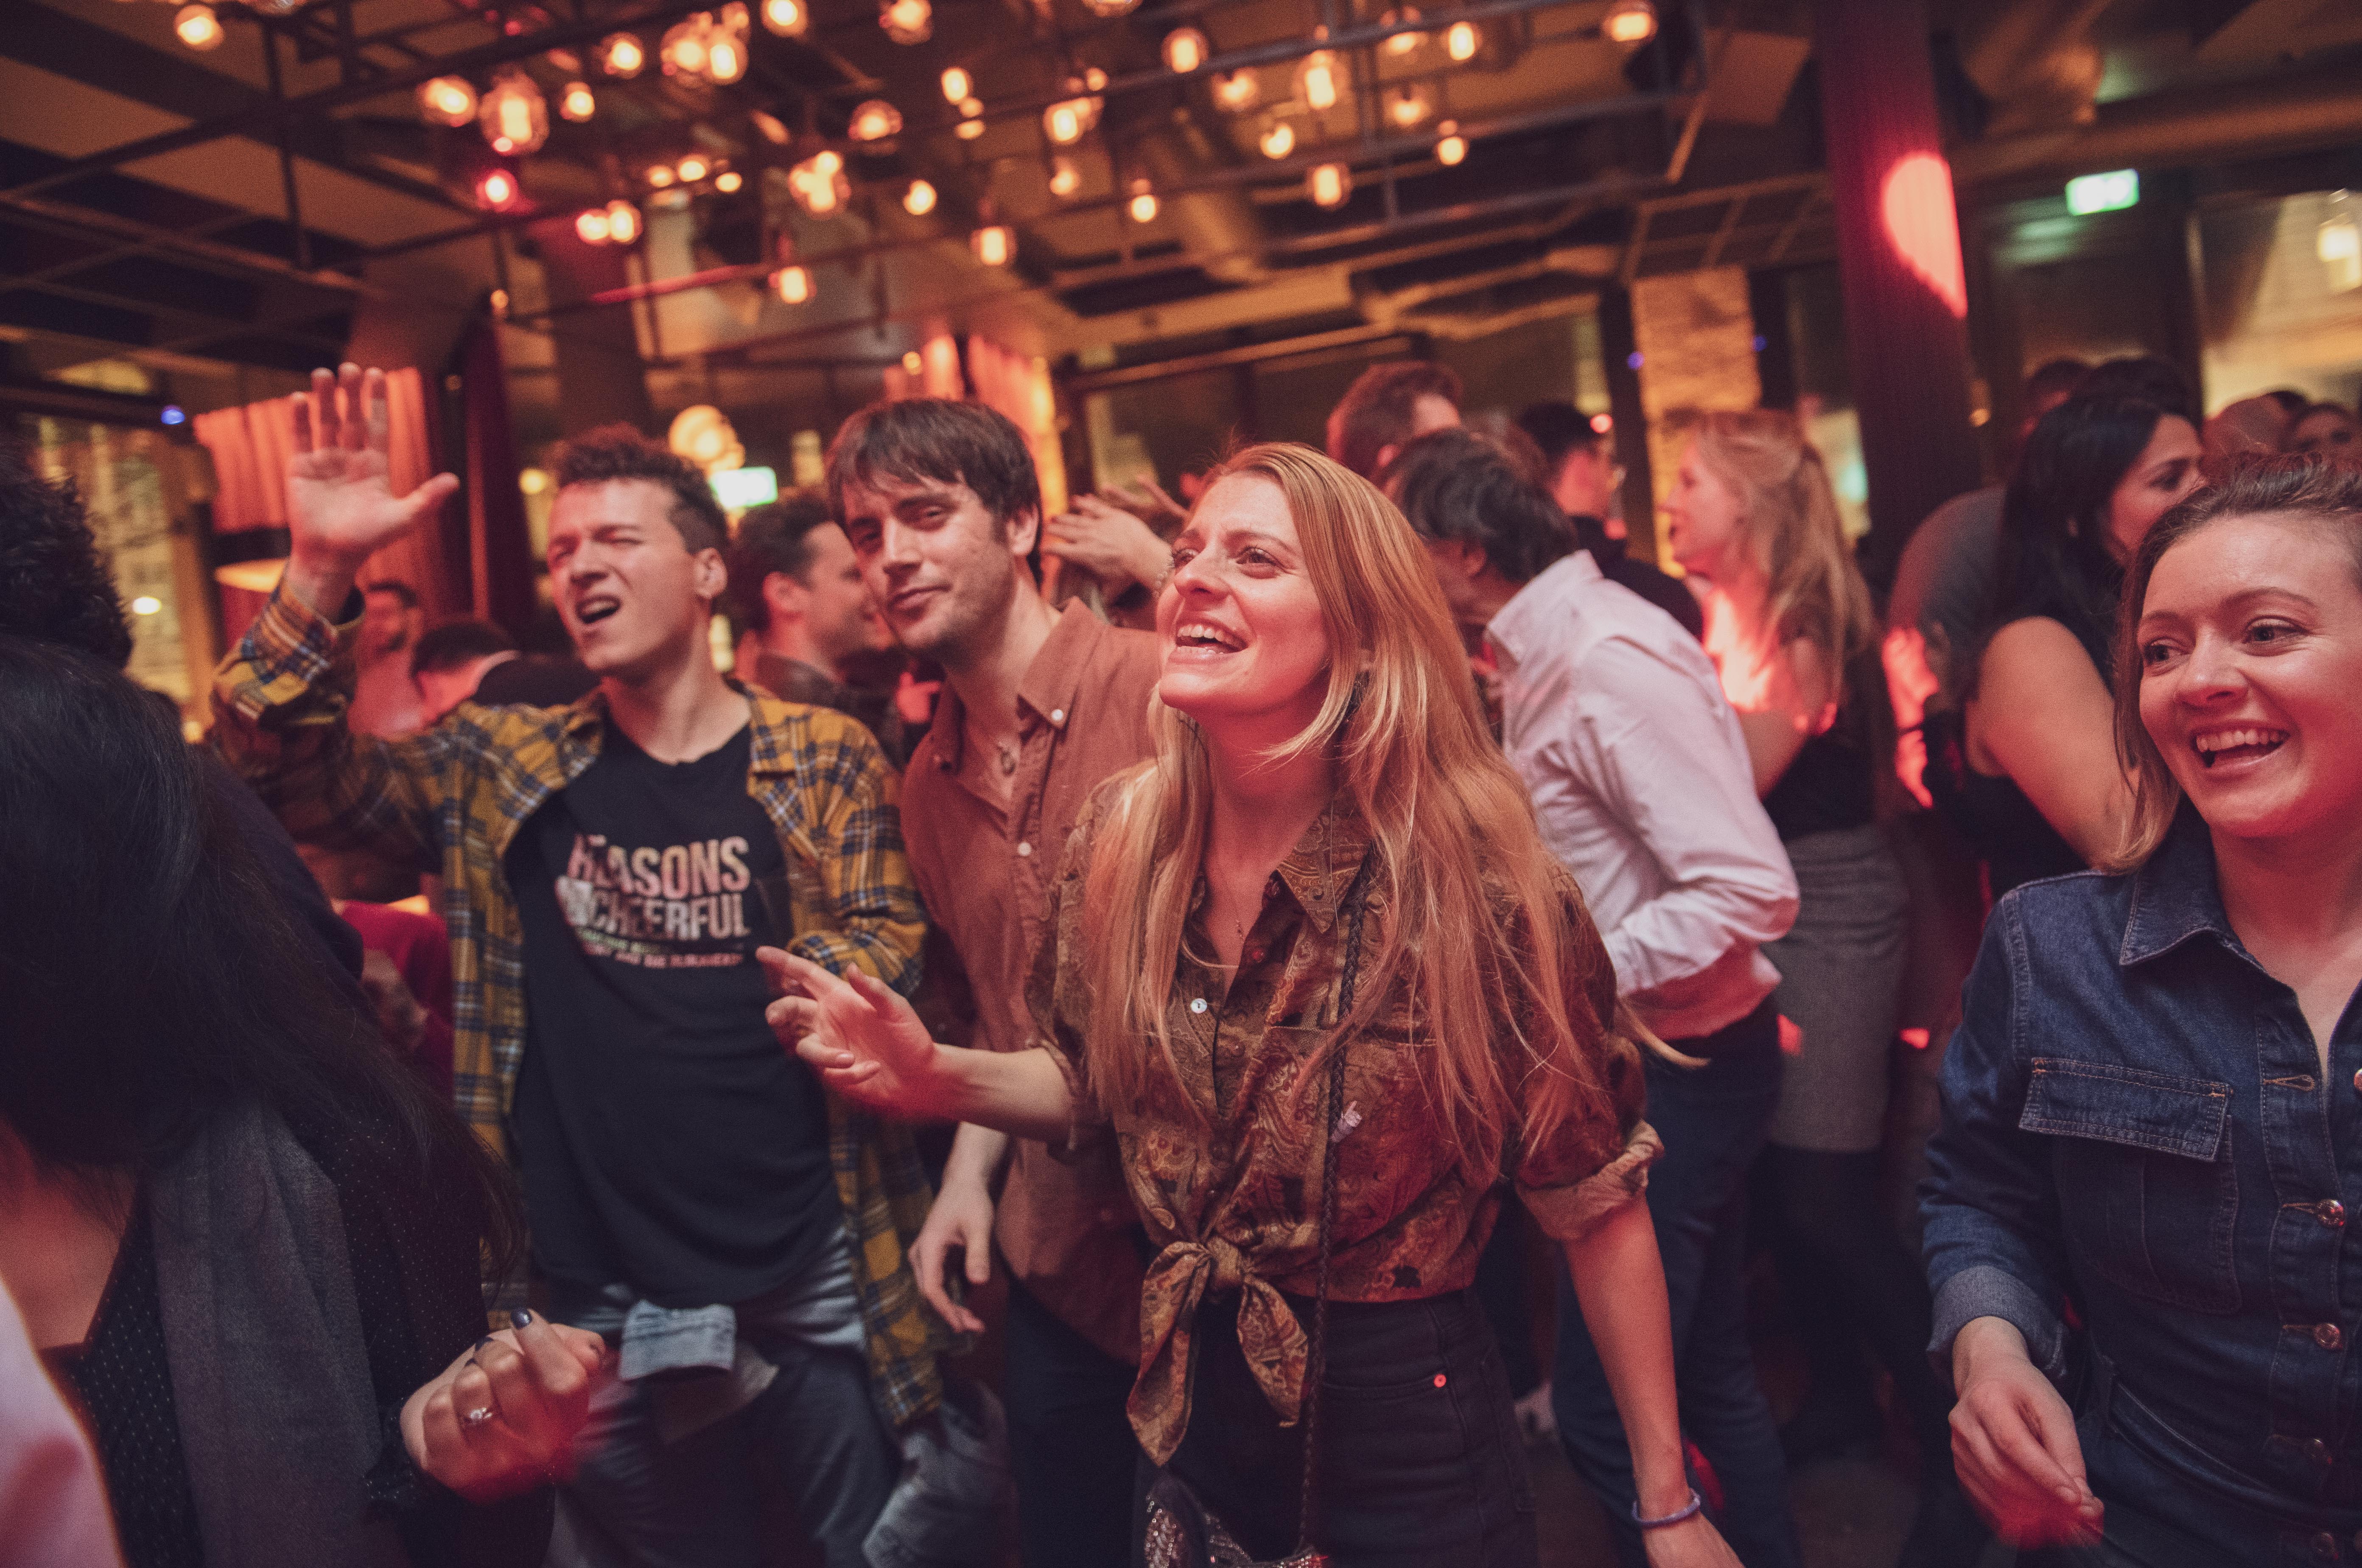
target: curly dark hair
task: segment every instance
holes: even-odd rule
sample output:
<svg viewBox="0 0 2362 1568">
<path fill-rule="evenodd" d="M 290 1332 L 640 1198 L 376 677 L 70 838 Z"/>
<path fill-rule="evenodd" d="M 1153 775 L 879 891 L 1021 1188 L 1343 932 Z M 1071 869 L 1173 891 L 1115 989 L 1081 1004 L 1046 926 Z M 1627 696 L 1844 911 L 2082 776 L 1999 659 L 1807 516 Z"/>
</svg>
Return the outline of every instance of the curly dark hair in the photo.
<svg viewBox="0 0 2362 1568">
<path fill-rule="evenodd" d="M 106 563 L 101 556 L 77 491 L 70 480 L 49 480 L 40 473 L 29 447 L 18 441 L 0 440 L 0 631 L 39 641 L 70 646 L 119 669 L 127 663 L 132 650 L 132 636 Z"/>
<path fill-rule="evenodd" d="M 726 550 L 730 544 L 727 519 L 704 473 L 690 461 L 631 426 L 621 423 L 597 427 L 562 444 L 551 464 L 557 489 L 624 480 L 646 480 L 670 491 L 674 502 L 667 513 L 692 555 L 707 549 Z"/>
<path fill-rule="evenodd" d="M 771 573 L 785 573 L 801 582 L 808 579 L 811 564 L 811 532 L 835 520 L 826 497 L 815 490 L 788 491 L 776 501 L 749 510 L 739 520 L 736 542 L 729 556 L 729 580 L 723 605 L 739 633 L 767 631 L 771 611 L 762 591 Z"/>
<path fill-rule="evenodd" d="M 1365 479 L 1374 475 L 1385 447 L 1400 446 L 1412 438 L 1415 406 L 1419 397 L 1434 395 L 1458 407 L 1464 394 L 1461 377 L 1448 366 L 1426 361 L 1400 361 L 1374 366 L 1362 372 L 1331 412 L 1326 427 L 1327 455 Z"/>
</svg>

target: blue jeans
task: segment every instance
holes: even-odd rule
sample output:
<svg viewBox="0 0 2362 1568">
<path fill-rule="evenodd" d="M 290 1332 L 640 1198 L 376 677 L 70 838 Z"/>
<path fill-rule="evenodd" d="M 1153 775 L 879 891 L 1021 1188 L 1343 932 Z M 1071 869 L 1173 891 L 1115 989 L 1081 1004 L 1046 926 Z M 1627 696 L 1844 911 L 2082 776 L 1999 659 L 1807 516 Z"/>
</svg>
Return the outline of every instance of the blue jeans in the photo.
<svg viewBox="0 0 2362 1568">
<path fill-rule="evenodd" d="M 1385 1303 L 1331 1302 L 1319 1425 L 1315 1539 L 1335 1568 L 1533 1568 L 1538 1553 L 1535 1502 L 1505 1375 L 1493 1335 L 1472 1290 L 1433 1297 Z M 1256 1561 L 1277 1559 L 1293 1549 L 1297 1538 L 1305 1436 L 1302 1425 L 1283 1427 L 1248 1367 L 1236 1336 L 1237 1294 L 1208 1295 L 1196 1322 L 1191 1416 L 1187 1431 L 1169 1467 Z M 1309 1331 L 1314 1304 L 1291 1297 L 1287 1302 Z M 1142 1455 L 1142 1492 L 1154 1473 Z"/>
<path fill-rule="evenodd" d="M 643 1386 L 612 1381 L 593 1401 L 590 1447 L 575 1478 L 561 1488 L 564 1513 L 585 1568 L 756 1568 L 766 1561 L 767 1515 L 783 1505 L 816 1548 L 824 1568 L 868 1568 L 863 1544 L 893 1493 L 902 1465 L 900 1449 L 878 1411 L 862 1352 L 814 1344 L 741 1321 L 777 1372 L 769 1386 L 752 1402 L 720 1420 L 668 1441 L 660 1435 L 655 1397 Z M 615 1315 L 595 1300 L 554 1299 L 552 1317 L 607 1332 Z"/>
<path fill-rule="evenodd" d="M 1648 1120 L 1663 1140 L 1666 1152 L 1650 1172 L 1647 1198 L 1666 1277 L 1683 1430 L 1711 1463 L 1724 1497 L 1716 1523 L 1746 1568 L 1799 1568 L 1800 1559 L 1775 1425 L 1754 1371 L 1745 1314 L 1743 1199 L 1746 1173 L 1761 1147 L 1779 1098 L 1781 1062 L 1776 1014 L 1769 1002 L 1698 1046 L 1713 1059 L 1705 1069 L 1686 1069 L 1648 1058 Z M 1604 1502 L 1624 1562 L 1638 1568 L 1646 1562 L 1641 1533 L 1630 1522 L 1635 1488 L 1628 1446 L 1606 1375 L 1562 1263 L 1559 1333 L 1552 1405 L 1571 1464 Z"/>
<path fill-rule="evenodd" d="M 1011 1277 L 1009 1284 L 1004 1389 L 1017 1493 L 1021 1556 L 1024 1568 L 1111 1568 L 1131 1555 L 1135 1463 L 1139 1450 L 1126 1410 L 1136 1369 L 1109 1356 L 1058 1318 Z"/>
</svg>

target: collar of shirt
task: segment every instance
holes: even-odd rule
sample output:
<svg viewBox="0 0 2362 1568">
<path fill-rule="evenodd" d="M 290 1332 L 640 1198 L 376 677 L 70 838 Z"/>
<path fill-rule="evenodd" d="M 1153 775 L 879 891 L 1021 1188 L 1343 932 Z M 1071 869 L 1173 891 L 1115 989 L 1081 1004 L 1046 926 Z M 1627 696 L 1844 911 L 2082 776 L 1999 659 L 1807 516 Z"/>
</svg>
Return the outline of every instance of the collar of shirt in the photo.
<svg viewBox="0 0 2362 1568">
<path fill-rule="evenodd" d="M 1084 673 L 1091 667 L 1097 641 L 1111 628 L 1078 600 L 1068 602 L 1021 679 L 1017 693 L 1021 732 L 1028 712 L 1062 733 L 1071 714 Z M 964 706 L 955 686 L 946 680 L 929 732 L 938 767 L 956 776 L 963 765 L 965 750 Z"/>
<path fill-rule="evenodd" d="M 1486 637 L 1510 667 L 1531 657 L 1556 632 L 1561 634 L 1577 598 L 1589 588 L 1606 581 L 1590 553 L 1577 548 L 1530 580 L 1498 611 L 1485 627 Z"/>
<path fill-rule="evenodd" d="M 2162 844 L 2133 876 L 2131 898 L 2119 955 L 2119 966 L 2131 967 L 2164 955 L 2202 935 L 2209 935 L 2249 964 L 2254 962 L 2231 927 L 2222 902 L 2211 838 L 2202 819 L 2185 804 Z"/>
<path fill-rule="evenodd" d="M 595 689 L 558 712 L 556 743 L 546 766 L 535 766 L 531 751 L 521 747 L 517 755 L 547 792 L 562 789 L 598 758 L 610 716 L 602 690 Z M 752 732 L 750 775 L 752 778 L 790 776 L 797 770 L 792 740 L 780 722 L 786 715 L 766 710 L 763 700 L 742 687 L 734 688 L 747 703 Z M 538 797 L 506 817 L 495 853 L 504 855 L 509 838 L 541 801 Z M 750 782 L 750 792 L 760 793 Z"/>
</svg>

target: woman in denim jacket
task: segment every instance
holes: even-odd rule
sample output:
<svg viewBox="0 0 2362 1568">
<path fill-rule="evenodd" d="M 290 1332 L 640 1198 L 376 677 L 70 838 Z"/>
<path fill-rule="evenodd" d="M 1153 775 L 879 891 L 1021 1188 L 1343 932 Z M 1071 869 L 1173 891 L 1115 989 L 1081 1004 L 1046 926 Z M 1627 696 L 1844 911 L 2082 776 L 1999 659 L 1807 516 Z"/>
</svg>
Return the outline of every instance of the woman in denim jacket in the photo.
<svg viewBox="0 0 2362 1568">
<path fill-rule="evenodd" d="M 2348 1242 L 2347 1212 L 2362 1197 L 2362 475 L 2301 459 L 2275 459 L 2199 493 L 2162 519 L 2134 558 L 2117 655 L 2116 733 L 2137 806 L 2118 874 L 2088 873 L 2025 886 L 1995 907 L 1943 1073 L 1944 1116 L 1925 1205 L 1938 1362 L 1948 1362 L 1959 1391 L 1952 1437 L 1960 1480 L 2003 1535 L 2068 1562 L 2151 1568 L 2362 1562 L 2362 1247 Z"/>
</svg>

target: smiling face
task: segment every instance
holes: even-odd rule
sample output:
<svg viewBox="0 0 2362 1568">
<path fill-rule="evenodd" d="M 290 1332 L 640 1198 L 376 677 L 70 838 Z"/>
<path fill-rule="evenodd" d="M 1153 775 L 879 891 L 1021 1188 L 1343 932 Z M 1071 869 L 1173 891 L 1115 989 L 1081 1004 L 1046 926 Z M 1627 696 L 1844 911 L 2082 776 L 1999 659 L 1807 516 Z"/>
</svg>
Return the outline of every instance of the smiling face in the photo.
<svg viewBox="0 0 2362 1568">
<path fill-rule="evenodd" d="M 635 679 L 705 647 L 712 604 L 726 582 L 726 569 L 718 549 L 691 552 L 669 515 L 672 494 L 655 481 L 634 479 L 569 485 L 559 491 L 551 507 L 546 557 L 554 602 L 582 664 L 603 678 Z"/>
<path fill-rule="evenodd" d="M 2281 514 L 2229 517 L 2205 526 L 2164 552 L 2150 580 L 2138 623 L 2140 720 L 2183 792 L 2218 836 L 2284 841 L 2347 831 L 2362 812 L 2362 710 L 2353 696 L 2362 686 L 2362 588 L 2352 550 L 2322 521 Z"/>
<path fill-rule="evenodd" d="M 2202 449 L 2196 431 L 2190 422 L 2175 414 L 2159 417 L 2146 447 L 2120 480 L 2110 499 L 2107 511 L 2107 547 L 2119 561 L 2129 560 L 2158 519 L 2201 486 Z"/>
<path fill-rule="evenodd" d="M 1259 476 L 1242 473 L 1220 480 L 1203 496 L 1175 546 L 1174 569 L 1158 601 L 1157 633 L 1167 644 L 1159 693 L 1163 702 L 1212 730 L 1244 727 L 1279 742 L 1310 724 L 1327 698 L 1331 646 L 1293 516 L 1279 485 Z"/>
<path fill-rule="evenodd" d="M 1688 571 L 1712 578 L 1730 562 L 1729 552 L 1741 537 L 1745 507 L 1737 491 L 1705 461 L 1694 439 L 1686 446 L 1672 488 L 1666 500 L 1667 540 L 1674 558 Z"/>
<path fill-rule="evenodd" d="M 881 474 L 843 484 L 844 531 L 869 596 L 894 638 L 911 652 L 960 668 L 986 656 L 1028 573 L 1023 559 L 1033 547 L 1040 519 L 1029 511 L 998 521 L 967 485 L 957 480 L 903 480 Z"/>
</svg>

